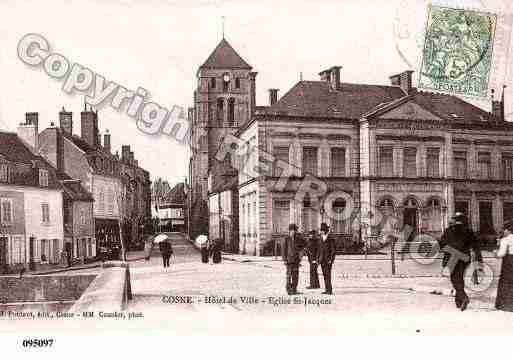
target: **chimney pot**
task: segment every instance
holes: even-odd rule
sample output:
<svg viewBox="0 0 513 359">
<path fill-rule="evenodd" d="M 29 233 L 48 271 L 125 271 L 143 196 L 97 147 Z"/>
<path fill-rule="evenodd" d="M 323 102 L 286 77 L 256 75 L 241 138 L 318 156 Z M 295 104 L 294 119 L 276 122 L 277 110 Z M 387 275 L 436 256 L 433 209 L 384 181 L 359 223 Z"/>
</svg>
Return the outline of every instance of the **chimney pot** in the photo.
<svg viewBox="0 0 513 359">
<path fill-rule="evenodd" d="M 412 84 L 412 75 L 413 71 L 409 70 L 407 70 L 395 75 L 390 76 L 391 85 L 395 86 L 399 86 L 407 95 L 411 94 L 413 89 Z"/>
<path fill-rule="evenodd" d="M 108 129 L 107 129 L 105 134 L 104 135 L 104 148 L 106 152 L 111 153 L 111 136 Z"/>
<path fill-rule="evenodd" d="M 63 107 L 61 111 L 59 113 L 59 123 L 61 130 L 71 135 L 72 134 L 73 126 L 72 116 L 72 112 L 67 112 L 64 107 Z"/>
<path fill-rule="evenodd" d="M 340 72 L 341 66 L 332 66 L 332 67 L 319 73 L 321 80 L 326 82 L 330 84 L 331 89 L 336 91 L 341 89 Z"/>
<path fill-rule="evenodd" d="M 38 112 L 29 112 L 25 114 L 25 123 L 21 123 L 18 127 L 17 132 L 18 136 L 34 150 L 38 149 Z"/>
<path fill-rule="evenodd" d="M 279 89 L 269 89 L 269 105 L 271 106 L 275 104 L 277 102 L 278 98 L 278 93 Z"/>
<path fill-rule="evenodd" d="M 81 138 L 91 146 L 95 148 L 98 146 L 98 133 L 99 135 L 98 126 L 98 120 L 97 113 L 90 110 L 81 112 Z"/>
</svg>

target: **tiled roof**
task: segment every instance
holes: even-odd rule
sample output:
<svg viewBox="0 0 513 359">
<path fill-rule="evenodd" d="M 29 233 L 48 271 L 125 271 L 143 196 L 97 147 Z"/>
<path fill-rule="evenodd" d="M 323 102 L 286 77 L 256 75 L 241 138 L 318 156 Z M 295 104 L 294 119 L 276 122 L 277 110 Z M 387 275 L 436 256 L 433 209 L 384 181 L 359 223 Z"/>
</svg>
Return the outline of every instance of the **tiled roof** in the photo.
<svg viewBox="0 0 513 359">
<path fill-rule="evenodd" d="M 9 161 L 14 162 L 19 162 L 29 164 L 33 161 L 41 158 L 32 152 L 29 149 L 17 135 L 16 133 L 4 132 L 0 132 L 0 153 L 3 157 Z"/>
<path fill-rule="evenodd" d="M 405 94 L 398 86 L 367 85 L 359 84 L 341 83 L 341 89 L 336 91 L 332 90 L 330 84 L 324 81 L 300 81 L 277 102 L 265 110 L 266 113 L 278 114 L 291 116 L 324 117 L 351 119 L 359 119 L 362 114 L 370 110 L 379 104 L 389 102 L 405 96 Z"/>
<path fill-rule="evenodd" d="M 199 68 L 220 69 L 246 69 L 250 70 L 252 67 L 245 61 L 239 55 L 227 41 L 223 38 L 205 62 Z"/>
<path fill-rule="evenodd" d="M 44 158 L 33 153 L 25 143 L 14 133 L 0 131 L 0 158 L 8 161 L 13 164 L 10 183 L 11 184 L 39 187 L 39 169 L 44 169 L 48 171 L 48 188 L 55 189 L 60 188 L 55 169 Z"/>
</svg>

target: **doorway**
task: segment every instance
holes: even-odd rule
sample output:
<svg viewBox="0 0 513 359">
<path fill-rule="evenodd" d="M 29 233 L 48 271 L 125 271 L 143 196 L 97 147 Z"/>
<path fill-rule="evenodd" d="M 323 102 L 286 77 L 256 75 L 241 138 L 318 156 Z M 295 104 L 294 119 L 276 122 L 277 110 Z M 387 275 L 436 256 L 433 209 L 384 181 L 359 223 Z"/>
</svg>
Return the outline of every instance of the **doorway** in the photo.
<svg viewBox="0 0 513 359">
<path fill-rule="evenodd" d="M 7 238 L 5 237 L 0 237 L 0 273 L 5 273 L 7 270 Z"/>
</svg>

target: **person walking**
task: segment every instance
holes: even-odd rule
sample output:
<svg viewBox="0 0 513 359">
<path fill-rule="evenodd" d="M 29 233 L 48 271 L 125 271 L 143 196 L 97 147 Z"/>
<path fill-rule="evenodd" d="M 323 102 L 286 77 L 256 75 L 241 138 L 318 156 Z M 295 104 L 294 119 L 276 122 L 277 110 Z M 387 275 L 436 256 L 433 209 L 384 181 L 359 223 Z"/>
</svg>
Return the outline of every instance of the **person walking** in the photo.
<svg viewBox="0 0 513 359">
<path fill-rule="evenodd" d="M 503 238 L 499 239 L 499 247 L 496 253 L 497 257 L 502 258 L 501 271 L 499 279 L 496 299 L 495 304 L 495 308 L 499 310 L 513 312 L 513 235 L 510 227 L 504 230 Z"/>
<path fill-rule="evenodd" d="M 319 289 L 320 287 L 318 272 L 318 265 L 319 243 L 319 237 L 315 230 L 310 231 L 310 235 L 307 247 L 307 254 L 309 263 L 310 271 L 310 284 L 306 289 Z"/>
<path fill-rule="evenodd" d="M 325 286 L 325 291 L 321 294 L 326 294 L 331 295 L 333 294 L 331 277 L 332 267 L 336 254 L 336 245 L 333 236 L 329 234 L 329 226 L 323 222 L 320 227 L 321 238 L 319 244 L 319 250 L 318 261 L 321 265 Z"/>
<path fill-rule="evenodd" d="M 467 224 L 464 214 L 457 212 L 452 219 L 452 223 L 444 232 L 439 242 L 439 247 L 444 253 L 442 264 L 443 268 L 449 267 L 451 283 L 455 291 L 455 305 L 462 311 L 466 310 L 469 303 L 469 298 L 465 291 L 465 285 L 464 280 L 465 272 L 470 263 L 471 257 L 471 250 L 473 250 L 477 261 L 479 263 L 478 268 L 482 267 L 482 257 L 478 240 Z"/>
<path fill-rule="evenodd" d="M 164 241 L 160 243 L 159 244 L 159 249 L 160 249 L 163 260 L 163 267 L 165 268 L 169 267 L 170 263 L 170 258 L 172 253 L 172 249 L 171 245 L 168 241 Z"/>
<path fill-rule="evenodd" d="M 284 263 L 286 266 L 286 290 L 289 295 L 301 294 L 297 292 L 299 269 L 301 258 L 301 253 L 304 247 L 304 243 L 303 241 L 297 232 L 297 225 L 293 223 L 289 225 L 289 235 L 282 240 L 282 256 Z"/>
<path fill-rule="evenodd" d="M 216 264 L 220 263 L 222 259 L 222 255 L 221 255 L 223 243 L 221 238 L 217 238 L 214 242 L 212 248 L 212 261 L 215 265 Z"/>
</svg>

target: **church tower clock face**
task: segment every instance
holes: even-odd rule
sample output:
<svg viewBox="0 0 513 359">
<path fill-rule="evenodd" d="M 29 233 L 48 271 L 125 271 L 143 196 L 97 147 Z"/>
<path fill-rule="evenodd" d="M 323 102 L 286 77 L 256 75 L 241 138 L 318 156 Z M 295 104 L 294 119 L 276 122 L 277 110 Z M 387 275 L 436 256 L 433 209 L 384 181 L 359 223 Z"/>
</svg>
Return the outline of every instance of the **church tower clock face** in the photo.
<svg viewBox="0 0 513 359">
<path fill-rule="evenodd" d="M 230 77 L 228 73 L 225 73 L 223 76 L 223 80 L 226 84 L 227 83 L 230 81 Z"/>
</svg>

